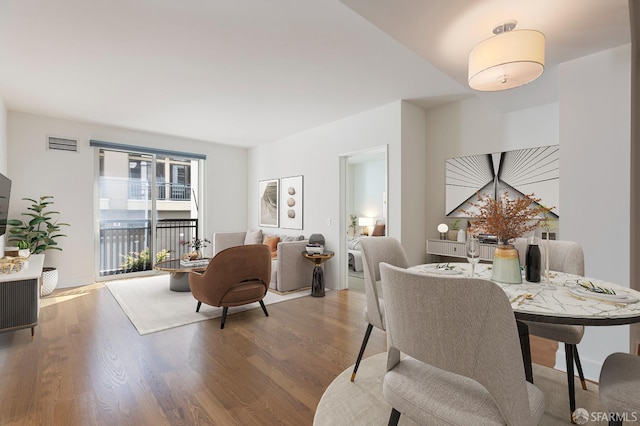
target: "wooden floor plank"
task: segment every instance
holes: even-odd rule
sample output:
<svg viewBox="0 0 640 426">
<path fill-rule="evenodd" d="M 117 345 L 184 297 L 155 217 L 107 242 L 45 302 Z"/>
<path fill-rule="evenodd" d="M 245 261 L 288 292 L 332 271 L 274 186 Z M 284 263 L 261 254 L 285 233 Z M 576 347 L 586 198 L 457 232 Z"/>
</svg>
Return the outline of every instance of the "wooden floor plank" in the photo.
<svg viewBox="0 0 640 426">
<path fill-rule="evenodd" d="M 317 404 L 327 386 L 343 370 L 354 363 L 366 328 L 362 315 L 365 302 L 364 295 L 353 291 L 328 291 L 325 298 L 304 297 L 268 306 L 270 316 L 266 318 L 260 309 L 230 314 L 224 330 L 219 329 L 220 319 L 215 319 L 146 335 L 140 336 L 107 289 L 102 284 L 74 289 L 60 289 L 44 301 L 33 342 L 28 329 L 0 334 L 0 425 L 44 424 L 57 425 L 140 425 L 220 425 L 233 424 L 256 425 L 311 425 Z M 532 341 L 534 361 L 553 365 L 555 358 L 554 343 Z M 371 337 L 364 357 L 384 352 L 386 344 L 385 332 L 375 329 Z"/>
</svg>

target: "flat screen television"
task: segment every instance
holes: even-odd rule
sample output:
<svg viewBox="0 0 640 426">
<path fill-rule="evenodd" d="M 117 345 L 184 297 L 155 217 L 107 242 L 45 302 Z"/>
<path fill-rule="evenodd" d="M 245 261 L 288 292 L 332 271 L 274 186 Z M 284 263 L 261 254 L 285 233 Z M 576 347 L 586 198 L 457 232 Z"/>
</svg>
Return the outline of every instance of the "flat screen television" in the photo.
<svg viewBox="0 0 640 426">
<path fill-rule="evenodd" d="M 8 216 L 9 202 L 10 198 L 11 186 L 11 180 L 4 175 L 0 174 L 0 236 L 5 234 Z"/>
</svg>

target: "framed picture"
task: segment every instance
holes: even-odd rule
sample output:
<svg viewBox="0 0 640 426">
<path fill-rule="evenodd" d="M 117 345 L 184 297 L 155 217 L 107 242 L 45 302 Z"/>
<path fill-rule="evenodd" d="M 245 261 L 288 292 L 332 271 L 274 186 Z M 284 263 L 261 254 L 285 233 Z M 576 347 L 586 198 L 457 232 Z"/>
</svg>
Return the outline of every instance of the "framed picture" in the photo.
<svg viewBox="0 0 640 426">
<path fill-rule="evenodd" d="M 267 227 L 279 227 L 279 207 L 278 203 L 279 197 L 279 179 L 271 179 L 269 180 L 265 180 L 259 181 L 259 225 Z"/>
<path fill-rule="evenodd" d="M 559 215 L 559 173 L 560 151 L 559 145 L 551 145 L 517 150 L 447 159 L 445 163 L 445 182 L 446 186 L 445 205 L 445 214 L 449 217 L 469 217 L 463 211 L 476 211 L 469 203 L 477 200 L 477 194 L 487 194 L 496 200 L 503 193 L 507 191 L 509 199 L 515 199 L 524 195 L 533 193 L 536 197 L 541 199 L 540 204 L 549 207 L 554 207 L 551 211 L 551 216 L 557 219 Z"/>
<path fill-rule="evenodd" d="M 281 179 L 281 188 L 280 205 L 282 206 L 280 210 L 280 227 L 285 228 L 303 230 L 303 176 L 301 175 Z"/>
</svg>

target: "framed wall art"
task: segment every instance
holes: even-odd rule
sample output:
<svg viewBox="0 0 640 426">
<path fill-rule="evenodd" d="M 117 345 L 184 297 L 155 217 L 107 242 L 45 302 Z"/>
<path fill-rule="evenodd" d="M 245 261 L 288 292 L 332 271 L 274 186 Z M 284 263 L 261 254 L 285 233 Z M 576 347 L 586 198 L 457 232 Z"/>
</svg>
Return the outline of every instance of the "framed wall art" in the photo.
<svg viewBox="0 0 640 426">
<path fill-rule="evenodd" d="M 496 199 L 506 192 L 511 199 L 515 199 L 524 195 L 534 193 L 535 197 L 541 199 L 540 204 L 546 207 L 554 207 L 551 211 L 552 217 L 559 218 L 559 175 L 560 149 L 559 145 L 553 145 L 509 151 L 452 158 L 445 160 L 445 214 L 449 217 L 469 217 L 462 210 L 474 211 L 473 207 L 468 203 L 477 201 L 477 194 L 487 194 Z"/>
<path fill-rule="evenodd" d="M 303 176 L 301 175 L 281 179 L 280 212 L 280 228 L 303 230 Z"/>
<path fill-rule="evenodd" d="M 263 180 L 259 181 L 259 225 L 266 227 L 279 227 L 279 206 L 278 202 L 279 198 L 279 179 L 271 179 L 269 180 Z"/>
</svg>

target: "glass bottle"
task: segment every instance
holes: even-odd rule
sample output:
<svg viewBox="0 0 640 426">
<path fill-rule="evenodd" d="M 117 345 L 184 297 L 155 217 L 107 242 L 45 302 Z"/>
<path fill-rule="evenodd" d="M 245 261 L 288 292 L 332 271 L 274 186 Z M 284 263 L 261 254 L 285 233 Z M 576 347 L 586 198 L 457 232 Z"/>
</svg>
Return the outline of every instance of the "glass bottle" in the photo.
<svg viewBox="0 0 640 426">
<path fill-rule="evenodd" d="M 527 246 L 526 254 L 525 259 L 525 277 L 526 281 L 531 282 L 541 282 L 541 263 L 542 258 L 540 248 L 536 239 L 532 236 Z"/>
</svg>

